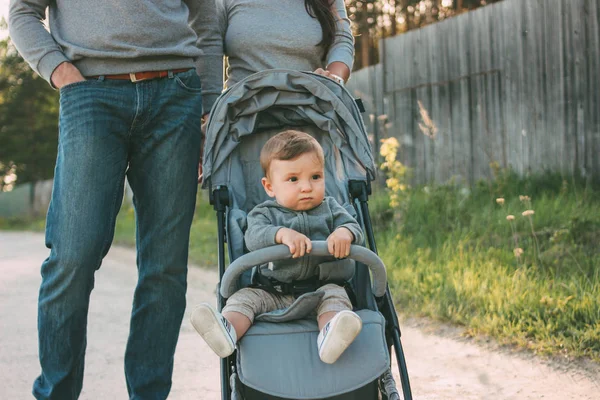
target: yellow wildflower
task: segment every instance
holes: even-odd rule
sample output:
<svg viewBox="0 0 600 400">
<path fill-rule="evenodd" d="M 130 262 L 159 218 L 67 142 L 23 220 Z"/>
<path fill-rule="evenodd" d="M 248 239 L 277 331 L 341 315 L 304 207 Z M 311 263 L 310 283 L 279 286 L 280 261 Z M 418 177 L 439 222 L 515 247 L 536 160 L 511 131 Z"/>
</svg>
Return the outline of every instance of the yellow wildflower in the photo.
<svg viewBox="0 0 600 400">
<path fill-rule="evenodd" d="M 531 200 L 529 196 L 524 195 L 520 195 L 519 198 L 521 202 L 526 202 Z"/>
<path fill-rule="evenodd" d="M 513 250 L 515 257 L 519 258 L 524 252 L 522 248 L 516 248 Z"/>
</svg>

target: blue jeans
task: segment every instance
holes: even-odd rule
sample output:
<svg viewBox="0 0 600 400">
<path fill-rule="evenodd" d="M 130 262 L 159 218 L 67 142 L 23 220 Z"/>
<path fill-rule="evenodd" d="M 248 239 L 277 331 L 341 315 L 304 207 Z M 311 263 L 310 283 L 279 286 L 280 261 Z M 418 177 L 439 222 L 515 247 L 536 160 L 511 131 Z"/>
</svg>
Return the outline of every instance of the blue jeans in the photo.
<svg viewBox="0 0 600 400">
<path fill-rule="evenodd" d="M 200 81 L 194 70 L 136 83 L 101 78 L 72 84 L 60 89 L 59 144 L 52 197 L 47 217 L 46 246 L 51 250 L 41 269 L 42 277 L 38 307 L 39 355 L 42 371 L 32 387 L 36 399 L 77 399 L 82 389 L 88 308 L 95 274 L 112 243 L 116 217 L 122 202 L 125 176 L 133 190 L 136 215 L 138 282 L 135 290 L 129 336 L 125 357 L 125 373 L 130 399 L 166 399 L 171 387 L 174 354 L 185 307 L 189 233 L 194 211 L 197 188 L 197 172 L 201 141 L 201 96 Z"/>
</svg>

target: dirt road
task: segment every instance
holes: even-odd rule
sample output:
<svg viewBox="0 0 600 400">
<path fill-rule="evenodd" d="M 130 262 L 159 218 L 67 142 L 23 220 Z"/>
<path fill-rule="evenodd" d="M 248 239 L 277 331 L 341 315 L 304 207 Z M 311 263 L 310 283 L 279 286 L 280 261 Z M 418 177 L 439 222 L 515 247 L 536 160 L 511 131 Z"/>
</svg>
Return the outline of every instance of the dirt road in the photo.
<svg viewBox="0 0 600 400">
<path fill-rule="evenodd" d="M 519 399 L 569 400 L 574 399 L 600 399 L 600 377 L 571 367 L 560 370 L 549 366 L 539 360 L 492 351 L 461 339 L 426 333 L 413 325 L 402 327 L 403 340 L 414 398 L 422 400 Z M 37 356 L 36 309 L 37 292 L 41 280 L 39 272 L 41 261 L 47 257 L 43 235 L 30 233 L 0 233 L 0 375 L 4 384 L 0 387 L 0 399 L 31 399 L 31 383 L 40 371 Z M 130 249 L 113 247 L 97 274 L 90 307 L 84 387 L 81 400 L 127 399 L 123 370 L 123 360 L 133 293 L 136 281 L 135 252 Z M 175 358 L 174 381 L 170 399 L 183 400 L 197 399 L 216 400 L 220 398 L 218 359 L 198 337 L 188 321 L 189 309 L 185 317 Z M 191 267 L 189 277 L 188 306 L 204 301 L 214 301 L 214 290 L 217 277 L 215 272 Z"/>
</svg>

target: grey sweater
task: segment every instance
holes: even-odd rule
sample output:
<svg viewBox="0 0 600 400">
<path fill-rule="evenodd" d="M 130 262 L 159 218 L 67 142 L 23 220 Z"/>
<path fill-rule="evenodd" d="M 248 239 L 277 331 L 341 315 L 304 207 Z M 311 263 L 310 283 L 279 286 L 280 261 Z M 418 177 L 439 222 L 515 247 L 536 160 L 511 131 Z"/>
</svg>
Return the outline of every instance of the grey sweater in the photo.
<svg viewBox="0 0 600 400">
<path fill-rule="evenodd" d="M 286 208 L 271 200 L 262 203 L 253 208 L 247 217 L 247 229 L 245 235 L 246 248 L 251 251 L 277 244 L 275 238 L 278 230 L 284 227 L 292 229 L 305 235 L 312 240 L 325 240 L 336 228 L 343 227 L 348 228 L 354 236 L 354 243 L 362 243 L 364 239 L 362 231 L 356 220 L 332 197 L 325 197 L 324 201 L 318 206 L 308 211 L 296 211 Z M 261 268 L 263 275 L 274 278 L 282 282 L 290 282 L 294 280 L 301 280 L 310 278 L 318 274 L 318 264 L 334 260 L 333 256 L 326 259 L 308 256 L 297 259 L 285 260 L 272 264 L 272 268 Z"/>
<path fill-rule="evenodd" d="M 310 16 L 305 9 L 304 0 L 216 0 L 222 39 L 222 51 L 228 58 L 227 80 L 226 85 L 230 87 L 237 82 L 252 74 L 266 69 L 281 68 L 303 71 L 313 71 L 320 67 L 324 68 L 334 61 L 342 62 L 352 69 L 354 56 L 353 37 L 343 0 L 335 0 L 337 29 L 334 43 L 326 54 L 325 61 L 321 60 L 325 49 L 315 46 L 321 41 L 322 31 L 318 20 Z"/>
<path fill-rule="evenodd" d="M 203 83 L 204 109 L 209 110 L 221 90 L 222 74 L 222 54 L 215 10 L 214 0 L 63 0 L 59 1 L 45 0 L 11 0 L 9 11 L 9 33 L 19 52 L 35 71 L 48 81 L 55 68 L 64 61 L 71 61 L 84 76 L 127 73 L 133 72 L 197 67 Z M 44 28 L 43 21 L 48 7 L 50 33 Z"/>
</svg>

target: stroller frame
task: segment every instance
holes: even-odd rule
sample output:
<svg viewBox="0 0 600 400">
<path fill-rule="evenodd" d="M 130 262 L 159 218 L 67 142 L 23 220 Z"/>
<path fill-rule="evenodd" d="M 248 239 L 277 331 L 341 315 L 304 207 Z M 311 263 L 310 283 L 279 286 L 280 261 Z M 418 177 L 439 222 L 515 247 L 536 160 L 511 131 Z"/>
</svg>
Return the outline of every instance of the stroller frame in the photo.
<svg viewBox="0 0 600 400">
<path fill-rule="evenodd" d="M 404 400 L 412 400 L 412 396 L 403 348 L 401 342 L 401 333 L 397 316 L 390 291 L 387 285 L 385 295 L 376 299 L 377 307 L 386 320 L 385 335 L 389 354 L 393 345 L 398 366 Z M 218 296 L 217 303 L 219 311 L 224 307 L 225 301 L 220 292 L 220 286 L 225 270 L 226 216 L 227 208 L 230 204 L 229 191 L 227 186 L 218 186 L 213 190 L 209 192 L 209 200 L 217 215 L 219 280 L 217 290 Z M 377 255 L 377 249 L 367 201 L 371 191 L 371 184 L 367 177 L 367 181 L 359 180 L 349 180 L 348 185 L 348 190 L 353 202 L 353 206 L 357 214 L 357 220 L 363 229 L 370 249 Z M 231 400 L 231 395 L 230 379 L 236 363 L 235 351 L 231 356 L 221 359 L 221 400 Z M 388 399 L 387 395 L 380 391 L 384 400 Z"/>
</svg>

